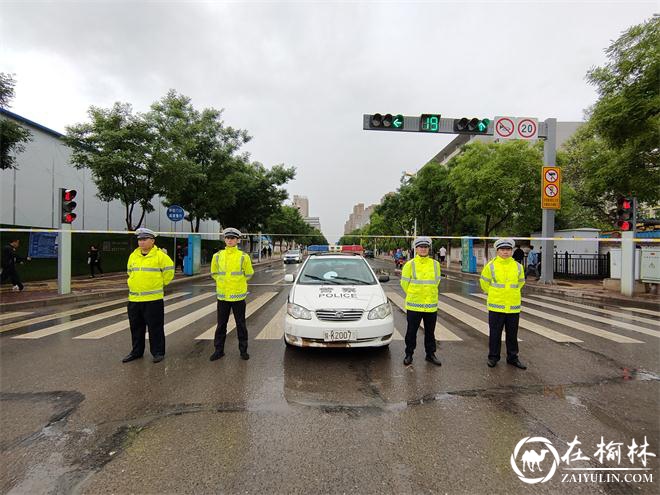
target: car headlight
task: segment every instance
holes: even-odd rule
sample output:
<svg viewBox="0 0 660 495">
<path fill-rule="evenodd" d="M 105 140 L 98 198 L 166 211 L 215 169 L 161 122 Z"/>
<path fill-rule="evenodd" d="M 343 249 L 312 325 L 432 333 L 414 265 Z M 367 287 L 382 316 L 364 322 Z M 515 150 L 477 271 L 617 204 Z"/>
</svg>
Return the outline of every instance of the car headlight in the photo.
<svg viewBox="0 0 660 495">
<path fill-rule="evenodd" d="M 391 307 L 388 301 L 385 303 L 380 305 L 372 309 L 368 314 L 368 320 L 380 319 L 384 319 L 391 314 Z"/>
<path fill-rule="evenodd" d="M 287 303 L 287 313 L 295 319 L 311 320 L 312 316 L 312 312 L 299 305 L 292 303 Z"/>
</svg>

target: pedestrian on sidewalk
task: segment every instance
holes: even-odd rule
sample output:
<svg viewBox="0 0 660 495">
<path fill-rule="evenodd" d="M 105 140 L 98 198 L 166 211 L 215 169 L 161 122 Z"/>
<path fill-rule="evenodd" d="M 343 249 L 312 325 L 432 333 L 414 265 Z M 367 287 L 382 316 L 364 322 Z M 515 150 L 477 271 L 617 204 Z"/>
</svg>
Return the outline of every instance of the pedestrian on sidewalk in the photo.
<svg viewBox="0 0 660 495">
<path fill-rule="evenodd" d="M 446 258 L 447 251 L 444 245 L 440 248 L 439 252 L 439 256 L 441 265 L 444 265 Z"/>
<path fill-rule="evenodd" d="M 20 244 L 20 239 L 10 239 L 9 243 L 2 248 L 2 258 L 1 262 L 2 272 L 0 276 L 0 283 L 4 283 L 8 279 L 12 285 L 12 291 L 17 291 L 19 292 L 25 290 L 18 272 L 16 265 L 32 259 L 29 256 L 25 258 L 17 255 L 17 250 Z"/>
<path fill-rule="evenodd" d="M 184 269 L 184 250 L 182 246 L 177 244 L 176 249 L 176 255 L 175 257 L 176 261 L 175 266 L 175 270 L 176 272 L 176 268 L 181 267 L 180 268 L 183 273 Z"/>
<path fill-rule="evenodd" d="M 515 261 L 524 266 L 524 262 L 525 254 L 524 250 L 519 246 L 517 246 L 515 250 L 513 252 L 512 257 Z"/>
<path fill-rule="evenodd" d="M 269 244 L 268 246 L 268 258 L 270 259 L 272 256 L 272 248 Z"/>
<path fill-rule="evenodd" d="M 429 256 L 431 241 L 429 237 L 422 236 L 415 239 L 414 244 L 416 256 L 405 264 L 402 270 L 400 284 L 406 294 L 407 329 L 405 339 L 405 350 L 404 365 L 410 365 L 413 360 L 413 354 L 416 347 L 417 333 L 421 322 L 424 321 L 424 344 L 426 356 L 426 360 L 440 367 L 441 363 L 435 355 L 436 349 L 435 330 L 438 306 L 438 289 L 441 278 L 441 268 L 438 261 Z"/>
<path fill-rule="evenodd" d="M 525 282 L 523 266 L 512 258 L 512 254 L 515 244 L 514 240 L 504 238 L 497 240 L 494 244 L 497 256 L 485 265 L 481 273 L 480 284 L 482 289 L 488 296 L 487 301 L 489 324 L 489 350 L 487 363 L 490 368 L 494 367 L 500 359 L 502 331 L 506 328 L 506 339 L 507 363 L 520 369 L 526 369 L 519 359 L 518 355 L 519 351 L 517 337 L 521 304 L 521 289 Z"/>
<path fill-rule="evenodd" d="M 164 360 L 165 350 L 164 317 L 164 287 L 170 283 L 174 276 L 174 264 L 171 258 L 155 245 L 156 233 L 147 228 L 140 228 L 135 231 L 138 242 L 138 246 L 129 257 L 127 265 L 129 294 L 128 312 L 132 341 L 132 351 L 123 359 L 124 363 L 141 358 L 145 349 L 145 333 L 148 327 L 150 341 L 150 350 L 155 364 Z"/>
<path fill-rule="evenodd" d="M 248 289 L 248 281 L 254 274 L 250 256 L 238 249 L 237 245 L 241 236 L 240 230 L 233 228 L 226 228 L 223 232 L 226 247 L 213 255 L 211 266 L 211 274 L 216 282 L 217 306 L 217 325 L 214 338 L 214 344 L 215 350 L 210 357 L 211 362 L 223 358 L 228 323 L 230 312 L 234 315 L 237 331 L 239 351 L 242 359 L 248 360 L 250 356 L 247 351 L 248 343 L 248 334 L 245 314 Z"/>
<path fill-rule="evenodd" d="M 95 278 L 94 272 L 95 268 L 98 269 L 99 274 L 103 274 L 103 271 L 101 267 L 100 260 L 100 253 L 95 245 L 90 245 L 88 253 L 88 263 L 90 267 L 90 272 L 91 278 Z"/>
<path fill-rule="evenodd" d="M 532 245 L 527 255 L 527 268 L 525 272 L 525 278 L 533 273 L 534 276 L 538 281 L 540 277 L 539 262 L 539 254 L 535 249 L 533 245 Z"/>
</svg>

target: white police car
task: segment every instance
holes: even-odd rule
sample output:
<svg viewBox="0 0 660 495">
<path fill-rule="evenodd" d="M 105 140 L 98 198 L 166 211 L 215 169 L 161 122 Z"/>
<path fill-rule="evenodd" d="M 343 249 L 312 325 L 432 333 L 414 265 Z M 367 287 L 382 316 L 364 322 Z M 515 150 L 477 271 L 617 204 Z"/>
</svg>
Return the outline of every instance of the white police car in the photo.
<svg viewBox="0 0 660 495">
<path fill-rule="evenodd" d="M 324 254 L 309 256 L 295 278 L 292 274 L 285 275 L 285 282 L 294 282 L 288 297 L 284 336 L 286 344 L 301 347 L 375 347 L 386 346 L 391 343 L 394 331 L 393 317 L 390 304 L 380 284 L 389 280 L 387 274 L 378 278 L 364 258 L 358 255 Z"/>
</svg>

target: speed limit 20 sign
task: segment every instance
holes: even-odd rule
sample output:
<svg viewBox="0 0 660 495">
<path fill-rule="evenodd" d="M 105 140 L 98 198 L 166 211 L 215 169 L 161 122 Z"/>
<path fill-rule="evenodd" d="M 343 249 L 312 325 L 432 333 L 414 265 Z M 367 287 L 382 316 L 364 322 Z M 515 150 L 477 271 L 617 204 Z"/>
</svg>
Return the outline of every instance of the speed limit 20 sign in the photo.
<svg viewBox="0 0 660 495">
<path fill-rule="evenodd" d="M 542 209 L 560 209 L 561 201 L 561 170 L 559 167 L 549 166 L 544 166 L 542 169 Z"/>
</svg>

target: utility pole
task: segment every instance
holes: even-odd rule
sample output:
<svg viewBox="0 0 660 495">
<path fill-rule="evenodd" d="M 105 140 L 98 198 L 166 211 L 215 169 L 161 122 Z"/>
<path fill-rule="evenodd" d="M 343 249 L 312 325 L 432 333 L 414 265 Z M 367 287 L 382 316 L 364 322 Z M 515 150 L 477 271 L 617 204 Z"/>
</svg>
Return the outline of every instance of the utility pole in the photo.
<svg viewBox="0 0 660 495">
<path fill-rule="evenodd" d="M 540 282 L 543 284 L 553 284 L 554 270 L 553 264 L 554 258 L 554 240 L 545 240 L 541 242 L 542 247 L 541 262 L 541 273 Z M 544 143 L 544 166 L 555 166 L 556 158 L 556 131 L 557 123 L 556 118 L 550 118 L 545 121 L 547 127 L 546 136 Z M 554 236 L 555 209 L 544 208 L 542 211 L 542 237 L 547 238 Z"/>
</svg>

